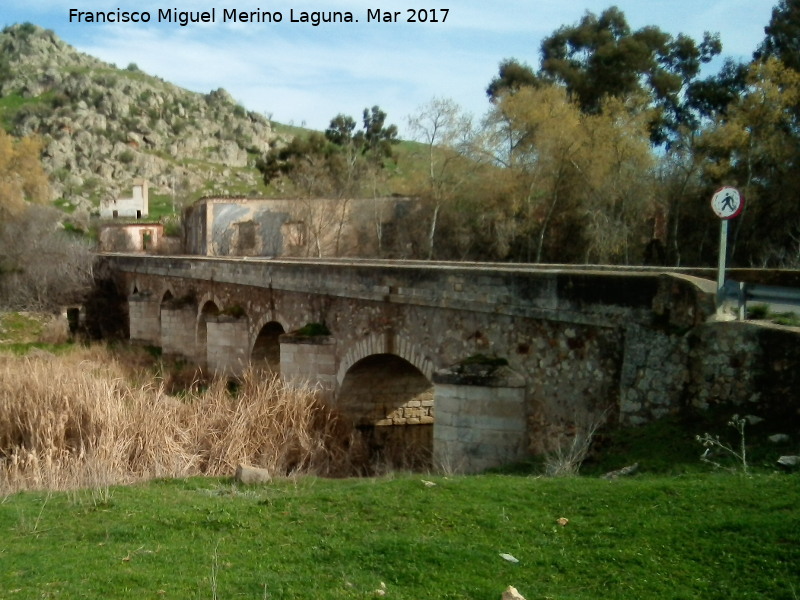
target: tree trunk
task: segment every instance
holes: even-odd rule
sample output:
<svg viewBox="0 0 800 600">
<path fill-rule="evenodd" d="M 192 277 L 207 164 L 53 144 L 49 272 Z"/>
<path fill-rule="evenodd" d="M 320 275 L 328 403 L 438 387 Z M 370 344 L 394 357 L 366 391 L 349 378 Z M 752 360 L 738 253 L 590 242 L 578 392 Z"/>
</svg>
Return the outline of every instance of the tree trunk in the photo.
<svg viewBox="0 0 800 600">
<path fill-rule="evenodd" d="M 434 249 L 434 241 L 438 218 L 438 214 L 440 209 L 440 204 L 436 203 L 433 215 L 429 232 L 429 247 L 427 260 L 432 260 Z"/>
</svg>

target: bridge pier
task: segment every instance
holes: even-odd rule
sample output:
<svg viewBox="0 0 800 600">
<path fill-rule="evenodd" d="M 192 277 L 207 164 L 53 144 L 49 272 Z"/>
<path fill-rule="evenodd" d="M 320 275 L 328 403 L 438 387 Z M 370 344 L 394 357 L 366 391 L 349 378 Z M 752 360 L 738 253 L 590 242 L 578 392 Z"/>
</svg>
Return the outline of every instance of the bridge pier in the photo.
<svg viewBox="0 0 800 600">
<path fill-rule="evenodd" d="M 303 336 L 292 334 L 282 334 L 279 339 L 280 343 L 280 372 L 284 380 L 288 383 L 309 387 L 318 391 L 323 401 L 332 401 L 336 390 L 336 340 L 330 336 Z"/>
<path fill-rule="evenodd" d="M 206 359 L 209 370 L 218 374 L 235 376 L 243 373 L 250 361 L 249 351 L 247 318 L 238 318 L 223 314 L 223 315 L 206 316 L 207 335 L 206 340 Z"/>
<path fill-rule="evenodd" d="M 159 300 L 151 297 L 148 292 L 137 292 L 128 296 L 129 324 L 130 338 L 133 342 L 157 346 L 161 345 L 161 309 Z"/>
<path fill-rule="evenodd" d="M 195 361 L 197 356 L 196 339 L 196 307 L 192 305 L 177 307 L 166 304 L 161 310 L 161 346 L 163 354 L 167 356 L 177 356 Z"/>
<path fill-rule="evenodd" d="M 433 456 L 434 466 L 447 472 L 464 473 L 474 473 L 524 459 L 528 454 L 528 430 L 526 400 L 526 386 L 523 378 L 509 369 L 504 368 L 479 374 L 463 373 L 457 368 L 434 373 L 436 419 L 433 434 Z"/>
</svg>

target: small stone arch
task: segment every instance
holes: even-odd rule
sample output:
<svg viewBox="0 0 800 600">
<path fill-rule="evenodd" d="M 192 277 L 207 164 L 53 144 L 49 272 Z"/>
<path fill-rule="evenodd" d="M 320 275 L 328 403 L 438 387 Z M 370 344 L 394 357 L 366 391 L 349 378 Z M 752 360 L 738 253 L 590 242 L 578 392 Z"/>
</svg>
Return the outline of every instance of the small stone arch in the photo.
<svg viewBox="0 0 800 600">
<path fill-rule="evenodd" d="M 204 309 L 208 304 L 213 304 L 216 308 L 217 312 L 221 311 L 221 307 L 225 305 L 216 295 L 208 293 L 204 295 L 198 300 L 197 305 L 197 319 L 199 320 L 202 315 L 203 315 Z"/>
<path fill-rule="evenodd" d="M 171 289 L 168 286 L 161 295 L 161 299 L 160 304 L 162 307 L 167 303 L 174 299 L 175 297 Z"/>
<path fill-rule="evenodd" d="M 208 367 L 208 342 L 207 319 L 212 316 L 217 316 L 220 312 L 220 304 L 217 299 L 207 295 L 198 305 L 198 312 L 196 322 L 196 343 L 197 359 L 200 365 L 204 367 Z"/>
<path fill-rule="evenodd" d="M 269 371 L 275 373 L 280 373 L 280 343 L 279 338 L 285 331 L 283 325 L 277 321 L 268 321 L 259 328 L 256 334 L 251 348 L 250 357 L 251 363 L 258 368 L 259 366 L 264 367 Z"/>
</svg>

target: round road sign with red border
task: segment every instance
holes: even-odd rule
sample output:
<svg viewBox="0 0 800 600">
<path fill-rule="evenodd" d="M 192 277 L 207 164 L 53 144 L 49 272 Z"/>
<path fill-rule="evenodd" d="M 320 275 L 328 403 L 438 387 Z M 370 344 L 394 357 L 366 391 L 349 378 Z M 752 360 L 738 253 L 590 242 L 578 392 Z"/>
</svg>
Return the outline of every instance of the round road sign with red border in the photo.
<svg viewBox="0 0 800 600">
<path fill-rule="evenodd" d="M 744 203 L 744 197 L 736 188 L 727 186 L 721 188 L 714 193 L 711 202 L 712 209 L 718 217 L 725 220 L 734 218 L 741 213 Z"/>
</svg>

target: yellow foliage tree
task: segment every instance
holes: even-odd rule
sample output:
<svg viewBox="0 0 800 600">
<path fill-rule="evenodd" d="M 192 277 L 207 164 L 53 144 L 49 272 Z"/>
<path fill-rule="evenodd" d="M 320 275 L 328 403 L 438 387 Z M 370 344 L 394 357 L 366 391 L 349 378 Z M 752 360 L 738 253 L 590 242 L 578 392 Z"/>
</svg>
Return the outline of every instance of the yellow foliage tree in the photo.
<svg viewBox="0 0 800 600">
<path fill-rule="evenodd" d="M 50 199 L 49 181 L 41 163 L 41 144 L 37 139 L 29 137 L 16 139 L 0 129 L 0 222 L 5 222 L 20 215 L 29 203 L 43 203 Z"/>
<path fill-rule="evenodd" d="M 556 85 L 525 88 L 500 96 L 486 122 L 487 135 L 484 145 L 502 167 L 506 176 L 514 181 L 514 189 L 508 197 L 524 260 L 540 262 L 549 256 L 600 262 L 630 263 L 643 245 L 642 235 L 645 223 L 653 214 L 653 159 L 648 134 L 648 112 L 640 99 L 633 97 L 626 99 L 608 98 L 597 114 L 585 114 L 569 97 L 565 88 Z"/>
</svg>

